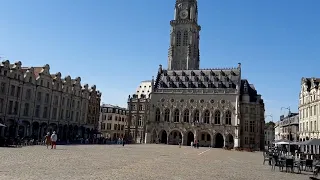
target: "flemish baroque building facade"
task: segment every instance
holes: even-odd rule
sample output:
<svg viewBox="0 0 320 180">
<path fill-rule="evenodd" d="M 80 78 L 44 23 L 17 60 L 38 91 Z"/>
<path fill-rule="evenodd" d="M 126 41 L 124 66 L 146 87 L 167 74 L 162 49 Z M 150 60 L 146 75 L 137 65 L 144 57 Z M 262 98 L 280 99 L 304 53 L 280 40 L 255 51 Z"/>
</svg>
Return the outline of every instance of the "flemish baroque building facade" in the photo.
<svg viewBox="0 0 320 180">
<path fill-rule="evenodd" d="M 320 89 L 319 91 L 320 85 L 320 78 L 302 78 L 301 81 L 301 87 L 299 101 L 299 133 L 300 141 L 303 141 L 311 139 L 316 138 L 318 139 L 320 136 L 319 132 L 320 106 Z"/>
<path fill-rule="evenodd" d="M 12 64 L 8 60 L 1 62 L 0 71 L 0 122 L 8 126 L 0 128 L 0 135 L 13 137 L 19 135 L 20 137 L 31 136 L 36 139 L 42 138 L 47 132 L 57 131 L 60 140 L 72 139 L 77 136 L 82 137 L 87 137 L 91 135 L 98 122 L 99 108 L 101 94 L 94 85 L 91 88 L 86 84 L 82 86 L 80 77 L 73 79 L 69 76 L 62 78 L 61 73 L 51 74 L 49 64 L 42 67 L 22 67 L 21 61 Z"/>
<path fill-rule="evenodd" d="M 246 80 L 241 78 L 241 64 L 234 68 L 199 69 L 200 62 L 199 47 L 199 33 L 201 29 L 198 23 L 198 9 L 197 0 L 176 0 L 174 15 L 174 20 L 171 21 L 170 42 L 168 57 L 168 69 L 165 69 L 160 65 L 156 78 L 152 83 L 152 92 L 150 95 L 150 117 L 147 123 L 145 142 L 150 143 L 157 142 L 169 144 L 177 144 L 180 138 L 185 146 L 189 144 L 197 138 L 201 146 L 205 146 L 222 147 L 226 146 L 233 147 L 251 147 L 257 149 L 264 148 L 264 105 L 261 95 L 257 94 L 255 87 Z"/>
</svg>

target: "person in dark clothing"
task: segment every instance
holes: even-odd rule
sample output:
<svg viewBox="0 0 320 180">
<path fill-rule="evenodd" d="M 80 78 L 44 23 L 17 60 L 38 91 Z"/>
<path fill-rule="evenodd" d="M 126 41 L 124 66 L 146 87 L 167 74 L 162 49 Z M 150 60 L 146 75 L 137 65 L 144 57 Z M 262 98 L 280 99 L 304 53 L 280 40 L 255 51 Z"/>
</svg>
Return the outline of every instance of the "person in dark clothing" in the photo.
<svg viewBox="0 0 320 180">
<path fill-rule="evenodd" d="M 123 138 L 122 140 L 122 144 L 124 147 L 125 143 L 125 140 Z"/>
</svg>

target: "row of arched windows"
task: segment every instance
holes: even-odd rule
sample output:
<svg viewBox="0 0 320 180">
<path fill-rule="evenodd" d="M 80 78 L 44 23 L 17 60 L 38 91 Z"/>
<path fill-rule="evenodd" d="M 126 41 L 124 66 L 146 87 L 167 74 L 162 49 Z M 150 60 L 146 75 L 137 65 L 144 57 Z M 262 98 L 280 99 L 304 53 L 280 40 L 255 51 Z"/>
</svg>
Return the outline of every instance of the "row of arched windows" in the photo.
<svg viewBox="0 0 320 180">
<path fill-rule="evenodd" d="M 192 119 L 190 121 L 190 111 L 187 109 L 185 109 L 182 114 L 182 121 L 187 123 L 194 122 L 199 122 L 200 118 L 200 115 L 199 110 L 195 110 L 192 117 L 191 116 Z M 218 110 L 216 110 L 213 115 L 214 121 L 213 123 L 216 124 L 221 124 L 221 112 Z M 232 125 L 231 120 L 232 114 L 229 110 L 225 112 L 224 123 L 228 125 Z M 209 110 L 205 110 L 203 114 L 203 123 L 210 124 L 210 112 Z M 175 109 L 173 113 L 173 122 L 180 122 L 180 113 L 179 109 Z M 170 122 L 170 111 L 169 109 L 165 109 L 164 114 L 164 121 L 166 122 Z M 160 122 L 161 117 L 161 113 L 159 108 L 157 108 L 156 111 L 155 116 L 155 120 L 156 122 Z"/>
<path fill-rule="evenodd" d="M 188 31 L 184 31 L 183 35 L 183 39 L 182 36 L 182 34 L 179 30 L 176 34 L 176 45 L 178 46 L 182 46 L 180 45 L 185 46 L 189 45 L 188 44 Z"/>
</svg>

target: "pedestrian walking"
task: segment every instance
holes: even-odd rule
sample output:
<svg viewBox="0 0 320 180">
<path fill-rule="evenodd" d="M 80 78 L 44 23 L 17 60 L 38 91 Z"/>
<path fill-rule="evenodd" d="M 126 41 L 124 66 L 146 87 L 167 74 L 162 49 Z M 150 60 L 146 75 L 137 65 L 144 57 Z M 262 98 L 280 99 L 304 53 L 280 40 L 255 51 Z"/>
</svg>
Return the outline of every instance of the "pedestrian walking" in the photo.
<svg viewBox="0 0 320 180">
<path fill-rule="evenodd" d="M 51 144 L 51 139 L 50 132 L 47 132 L 47 135 L 45 137 L 45 143 L 47 147 L 47 150 L 48 148 Z"/>
<path fill-rule="evenodd" d="M 51 149 L 56 149 L 56 142 L 58 138 L 56 133 L 55 130 L 51 136 L 51 145 L 52 143 Z"/>
<path fill-rule="evenodd" d="M 125 141 L 123 137 L 122 139 L 122 146 L 126 145 L 125 144 Z"/>
<path fill-rule="evenodd" d="M 181 148 L 182 141 L 183 140 L 179 139 L 179 148 Z"/>
<path fill-rule="evenodd" d="M 190 143 L 192 144 L 190 144 L 193 149 L 193 142 Z"/>
</svg>

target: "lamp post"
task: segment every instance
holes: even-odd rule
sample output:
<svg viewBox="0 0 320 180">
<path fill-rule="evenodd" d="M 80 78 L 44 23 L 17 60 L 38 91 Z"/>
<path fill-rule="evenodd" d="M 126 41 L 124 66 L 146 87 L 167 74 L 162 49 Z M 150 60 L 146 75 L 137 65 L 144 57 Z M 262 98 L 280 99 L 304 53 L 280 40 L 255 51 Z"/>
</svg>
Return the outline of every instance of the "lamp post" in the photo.
<svg viewBox="0 0 320 180">
<path fill-rule="evenodd" d="M 281 112 L 283 109 L 287 109 L 288 111 L 288 115 L 292 114 L 291 113 L 290 106 L 288 107 L 281 107 Z"/>
<path fill-rule="evenodd" d="M 273 122 L 274 122 L 273 119 L 273 115 L 271 114 L 269 115 L 265 115 L 265 119 L 267 117 L 271 117 L 272 121 Z"/>
</svg>

